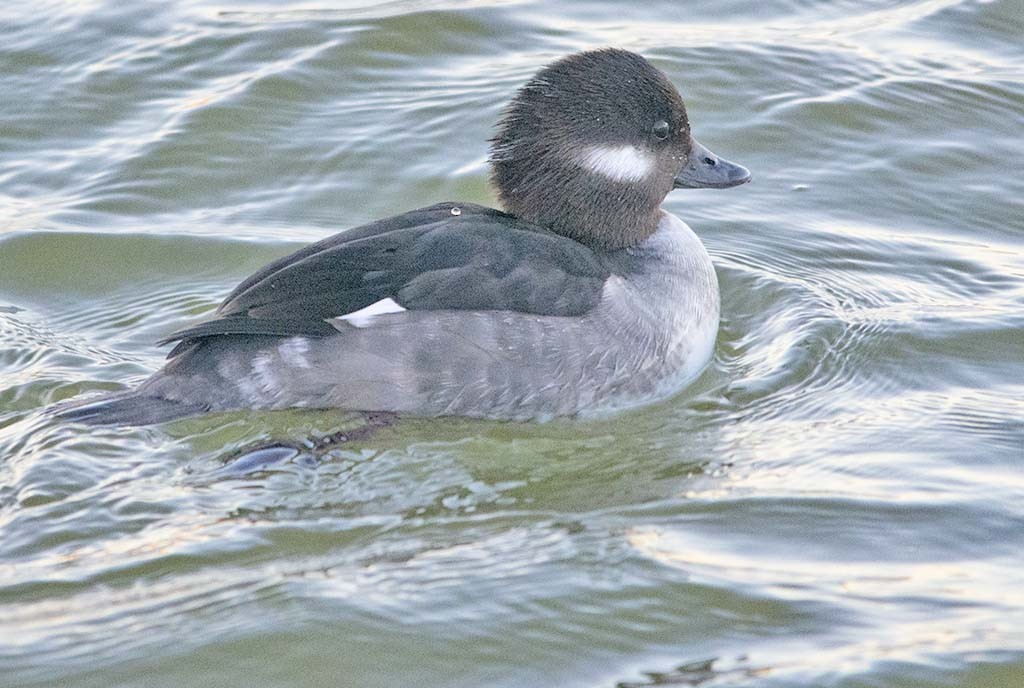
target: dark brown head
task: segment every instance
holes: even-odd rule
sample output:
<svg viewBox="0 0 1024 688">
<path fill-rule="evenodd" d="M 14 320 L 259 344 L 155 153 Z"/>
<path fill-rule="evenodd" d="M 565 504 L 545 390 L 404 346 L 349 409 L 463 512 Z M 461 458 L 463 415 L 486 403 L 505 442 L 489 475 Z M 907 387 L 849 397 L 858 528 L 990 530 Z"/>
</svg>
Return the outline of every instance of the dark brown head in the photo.
<svg viewBox="0 0 1024 688">
<path fill-rule="evenodd" d="M 605 49 L 574 54 L 543 68 L 515 95 L 498 125 L 491 149 L 492 180 L 507 211 L 588 245 L 609 249 L 635 246 L 656 230 L 660 217 L 660 205 L 672 188 L 727 187 L 750 181 L 748 170 L 718 158 L 692 139 L 684 103 L 667 77 L 638 54 L 616 49 Z"/>
</svg>

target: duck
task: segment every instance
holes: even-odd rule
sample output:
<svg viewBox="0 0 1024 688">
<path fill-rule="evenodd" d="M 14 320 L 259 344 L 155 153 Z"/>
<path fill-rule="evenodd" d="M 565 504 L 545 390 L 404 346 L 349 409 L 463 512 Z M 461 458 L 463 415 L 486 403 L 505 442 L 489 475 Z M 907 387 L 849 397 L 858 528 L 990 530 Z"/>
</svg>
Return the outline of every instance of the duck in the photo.
<svg viewBox="0 0 1024 688">
<path fill-rule="evenodd" d="M 99 425 L 145 425 L 214 412 L 311 408 L 433 417 L 453 416 L 522 421 L 601 414 L 656 402 L 676 394 L 698 376 L 712 358 L 721 314 L 719 288 L 711 257 L 690 227 L 661 206 L 672 189 L 731 188 L 751 181 L 750 171 L 711 152 L 693 137 L 683 99 L 668 77 L 641 55 L 616 47 L 574 53 L 544 66 L 516 92 L 501 115 L 490 143 L 490 177 L 502 210 L 467 202 L 441 202 L 349 229 L 272 262 L 235 286 L 209 319 L 171 333 L 161 344 L 173 344 L 165 366 L 133 389 L 63 405 L 56 413 L 62 420 Z"/>
</svg>

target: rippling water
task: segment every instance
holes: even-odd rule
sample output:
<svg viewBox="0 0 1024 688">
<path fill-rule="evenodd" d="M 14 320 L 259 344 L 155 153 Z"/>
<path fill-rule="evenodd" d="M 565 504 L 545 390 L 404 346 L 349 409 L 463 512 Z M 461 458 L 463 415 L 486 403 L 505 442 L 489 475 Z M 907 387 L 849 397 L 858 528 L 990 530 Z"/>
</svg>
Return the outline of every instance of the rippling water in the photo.
<svg viewBox="0 0 1024 688">
<path fill-rule="evenodd" d="M 149 2 L 4 3 L 0 11 L 0 684 L 7 686 L 399 686 L 1024 686 L 1024 2 L 1020 0 L 817 1 L 800 0 L 615 3 L 401 0 L 385 3 Z M 693 387 L 667 403 L 602 421 L 525 424 L 411 420 L 327 453 L 300 447 L 303 439 L 345 429 L 353 420 L 328 413 L 234 414 L 141 429 L 90 429 L 54 424 L 38 410 L 75 394 L 136 383 L 162 363 L 154 340 L 205 315 L 246 273 L 308 241 L 375 218 L 446 199 L 493 203 L 485 168 L 486 139 L 504 101 L 541 65 L 571 51 L 605 44 L 640 50 L 671 76 L 687 100 L 696 134 L 713 149 L 753 169 L 755 184 L 728 192 L 676 192 L 667 206 L 697 229 L 715 260 L 723 292 L 723 322 L 714 363 Z M 246 447 L 271 438 L 294 440 L 300 448 L 236 461 Z"/>
</svg>

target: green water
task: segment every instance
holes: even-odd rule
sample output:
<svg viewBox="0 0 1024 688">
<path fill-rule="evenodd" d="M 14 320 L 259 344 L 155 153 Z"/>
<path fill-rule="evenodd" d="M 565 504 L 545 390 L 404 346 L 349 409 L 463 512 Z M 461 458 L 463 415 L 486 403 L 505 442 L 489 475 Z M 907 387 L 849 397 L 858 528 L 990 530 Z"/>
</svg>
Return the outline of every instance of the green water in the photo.
<svg viewBox="0 0 1024 688">
<path fill-rule="evenodd" d="M 0 21 L 0 686 L 645 686 L 1021 688 L 1024 684 L 1024 47 L 1023 0 L 586 2 L 275 3 L 198 0 L 175 2 L 3 2 Z M 715 151 L 752 169 L 754 184 L 724 192 L 675 192 L 666 205 L 695 228 L 718 265 L 724 318 L 713 363 L 694 386 L 666 403 L 601 421 L 522 424 L 412 420 L 327 454 L 307 450 L 258 467 L 233 461 L 246 446 L 273 438 L 299 440 L 345 428 L 352 420 L 329 413 L 234 414 L 141 429 L 62 427 L 39 412 L 49 404 L 88 391 L 123 389 L 159 367 L 165 352 L 152 342 L 204 316 L 246 274 L 305 243 L 362 222 L 447 199 L 494 204 L 485 176 L 486 140 L 505 100 L 541 65 L 574 50 L 605 45 L 637 49 L 667 73 L 685 95 L 696 135 Z"/>
</svg>

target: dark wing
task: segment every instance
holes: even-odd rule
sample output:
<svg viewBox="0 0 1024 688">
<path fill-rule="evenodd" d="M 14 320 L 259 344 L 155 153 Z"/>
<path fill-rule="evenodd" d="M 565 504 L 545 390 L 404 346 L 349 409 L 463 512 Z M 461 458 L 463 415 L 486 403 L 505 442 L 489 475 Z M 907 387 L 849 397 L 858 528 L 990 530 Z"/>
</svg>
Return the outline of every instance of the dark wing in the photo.
<svg viewBox="0 0 1024 688">
<path fill-rule="evenodd" d="M 337 331 L 327 320 L 355 312 L 387 297 L 409 310 L 505 310 L 544 315 L 581 315 L 597 304 L 609 270 L 595 253 L 579 243 L 490 208 L 469 204 L 442 203 L 355 228 L 311 245 L 270 264 L 242 282 L 216 310 L 217 318 L 172 334 L 164 342 L 233 334 L 323 336 Z"/>
</svg>

